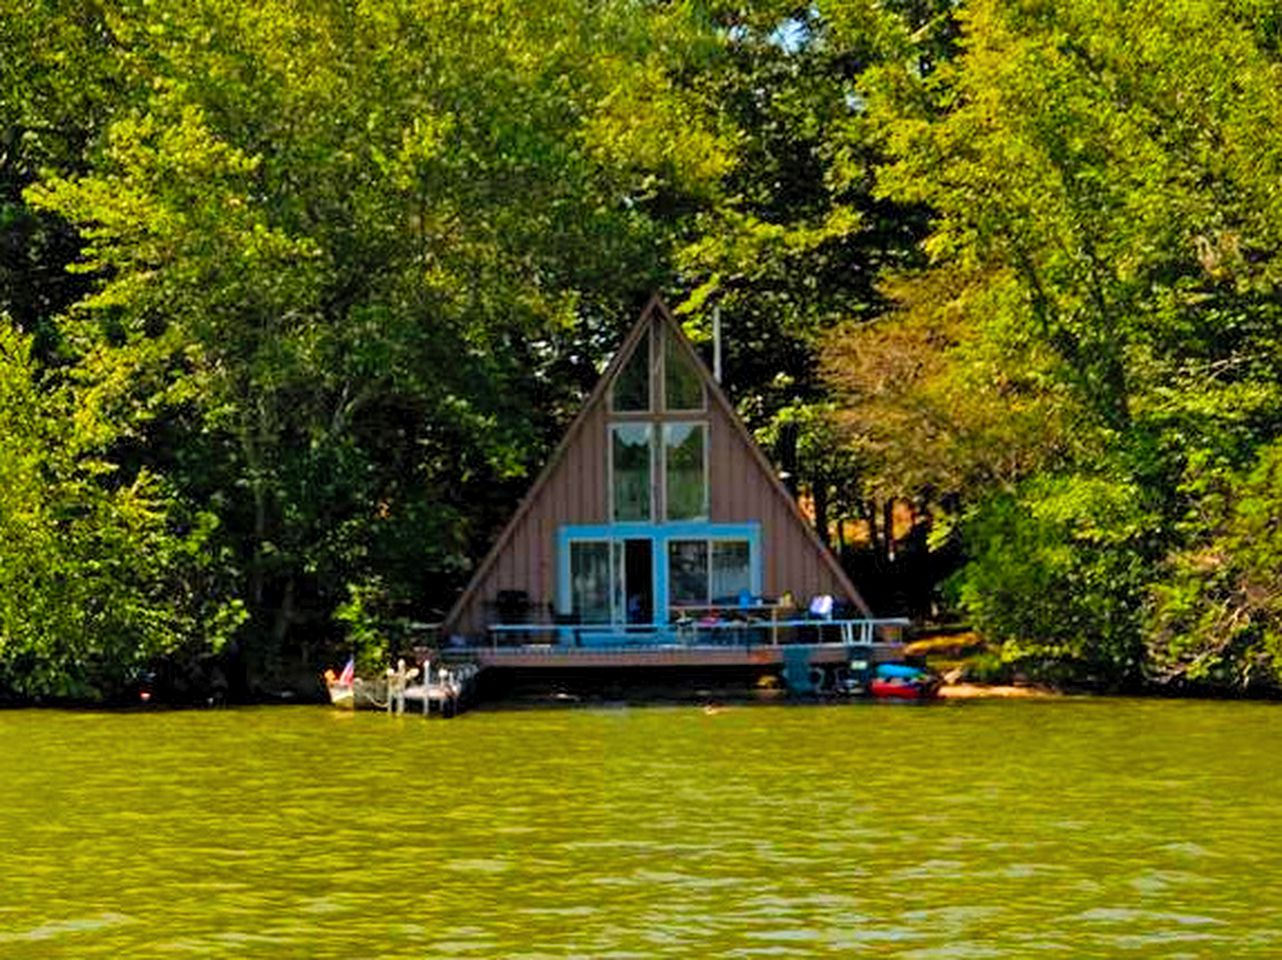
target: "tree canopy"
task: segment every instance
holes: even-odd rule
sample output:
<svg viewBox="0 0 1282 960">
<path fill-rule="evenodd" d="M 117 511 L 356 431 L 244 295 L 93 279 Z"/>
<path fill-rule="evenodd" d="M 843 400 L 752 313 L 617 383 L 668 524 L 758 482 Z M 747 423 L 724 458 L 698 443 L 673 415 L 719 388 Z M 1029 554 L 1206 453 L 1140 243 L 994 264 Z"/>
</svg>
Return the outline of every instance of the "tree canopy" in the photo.
<svg viewBox="0 0 1282 960">
<path fill-rule="evenodd" d="M 972 0 L 958 9 L 962 51 L 929 75 L 888 63 L 868 86 L 892 161 L 879 171 L 879 193 L 931 208 L 930 267 L 898 282 L 907 293 L 898 312 L 833 342 L 832 380 L 849 400 L 856 431 L 891 470 L 913 456 L 886 439 L 887 422 L 936 455 L 913 463 L 912 482 L 968 494 L 961 526 L 971 562 L 958 579 L 960 600 L 986 634 L 1007 641 L 1011 656 L 1041 657 L 1119 682 L 1137 681 L 1156 661 L 1177 674 L 1189 652 L 1230 643 L 1195 606 L 1215 593 L 1188 585 L 1193 556 L 1223 580 L 1240 565 L 1231 531 L 1246 521 L 1219 498 L 1269 498 L 1265 463 L 1281 425 L 1278 176 L 1282 91 L 1276 21 L 1261 5 L 1201 0 L 1162 4 L 1079 0 L 1056 4 Z M 1255 638 L 1263 643 L 1267 607 L 1248 605 Z M 892 364 L 908 373 L 880 386 L 876 372 Z"/>
<path fill-rule="evenodd" d="M 664 276 L 666 250 L 682 224 L 668 209 L 711 200 L 733 159 L 731 135 L 680 97 L 679 74 L 718 54 L 709 23 L 691 11 L 608 4 L 473 5 L 448 3 L 254 4 L 209 1 L 88 8 L 52 4 L 5 41 L 22 99 L 9 105 L 8 138 L 26 153 L 23 215 L 78 230 L 82 246 L 68 267 L 85 280 L 84 294 L 39 321 L 56 324 L 62 357 L 85 381 L 80 401 L 123 432 L 103 434 L 95 451 L 125 479 L 164 475 L 185 502 L 209 507 L 221 520 L 213 537 L 236 555 L 234 594 L 247 604 L 256 672 L 268 672 L 306 630 L 320 634 L 350 586 L 377 578 L 396 602 L 440 603 L 532 465 L 624 319 Z M 68 104 L 58 94 L 64 89 L 96 91 Z M 5 291 L 16 300 L 28 270 Z"/>
<path fill-rule="evenodd" d="M 345 635 L 378 642 L 366 620 L 434 620 L 515 503 L 646 295 L 665 290 L 696 337 L 707 337 L 714 308 L 725 322 L 728 392 L 813 505 L 820 533 L 880 497 L 932 505 L 936 538 L 960 547 L 967 561 L 952 583 L 953 601 L 1015 664 L 1081 680 L 1265 683 L 1282 681 L 1276 589 L 1277 445 L 1282 432 L 1282 17 L 1262 0 L 963 0 L 823 0 L 817 4 L 459 3 L 453 0 L 72 2 L 0 3 L 0 587 L 0 694 L 110 696 L 158 661 L 234 650 L 252 686 L 286 685 Z"/>
</svg>

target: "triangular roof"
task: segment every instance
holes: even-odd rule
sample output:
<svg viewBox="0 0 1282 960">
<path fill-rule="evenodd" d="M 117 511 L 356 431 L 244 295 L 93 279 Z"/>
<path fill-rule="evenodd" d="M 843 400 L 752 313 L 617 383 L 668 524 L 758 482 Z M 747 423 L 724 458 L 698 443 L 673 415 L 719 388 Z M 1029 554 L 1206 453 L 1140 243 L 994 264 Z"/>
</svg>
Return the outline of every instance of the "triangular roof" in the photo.
<svg viewBox="0 0 1282 960">
<path fill-rule="evenodd" d="M 596 405 L 604 400 L 606 393 L 623 365 L 632 355 L 634 348 L 655 321 L 667 329 L 692 361 L 711 400 L 721 409 L 777 495 L 787 506 L 789 515 L 821 557 L 836 581 L 865 616 L 872 617 L 871 611 L 837 560 L 819 538 L 757 444 L 728 398 L 659 295 L 653 294 L 617 350 L 535 481 L 445 619 L 444 624 L 447 632 L 474 598 L 474 594 L 506 547 L 525 516 L 539 500 L 540 495 L 569 449 L 575 442 Z"/>
</svg>

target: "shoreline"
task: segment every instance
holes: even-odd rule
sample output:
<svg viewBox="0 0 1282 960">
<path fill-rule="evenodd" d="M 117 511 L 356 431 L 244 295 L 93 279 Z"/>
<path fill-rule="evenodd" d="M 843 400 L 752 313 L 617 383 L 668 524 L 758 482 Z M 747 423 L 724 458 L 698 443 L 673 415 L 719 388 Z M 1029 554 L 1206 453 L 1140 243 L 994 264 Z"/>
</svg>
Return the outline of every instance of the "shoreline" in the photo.
<svg viewBox="0 0 1282 960">
<path fill-rule="evenodd" d="M 937 699 L 944 700 L 1014 699 L 1035 700 L 1050 700 L 1063 699 L 1069 695 L 1063 692 L 1046 687 L 1005 684 L 984 684 L 959 682 L 941 685 L 937 693 Z"/>
<path fill-rule="evenodd" d="M 644 685 L 638 688 L 594 688 L 554 687 L 542 690 L 502 690 L 483 696 L 468 709 L 487 708 L 548 709 L 622 703 L 639 706 L 650 704 L 658 706 L 719 704 L 772 705 L 875 702 L 871 696 L 841 696 L 829 695 L 790 697 L 781 689 L 755 689 L 733 686 L 692 686 L 685 689 Z M 1167 700 L 1281 702 L 1282 696 L 1259 691 L 1221 690 L 1175 690 L 1159 687 L 1122 691 L 1079 687 L 1063 689 L 1037 684 L 990 684 L 963 681 L 941 684 L 934 700 L 963 702 L 993 700 L 1044 701 L 1131 699 Z M 146 702 L 114 700 L 96 702 L 44 698 L 0 701 L 0 711 L 45 710 L 96 713 L 146 714 L 175 711 L 235 709 L 245 707 L 330 706 L 326 697 L 281 694 L 243 700 L 169 702 L 160 697 Z"/>
</svg>

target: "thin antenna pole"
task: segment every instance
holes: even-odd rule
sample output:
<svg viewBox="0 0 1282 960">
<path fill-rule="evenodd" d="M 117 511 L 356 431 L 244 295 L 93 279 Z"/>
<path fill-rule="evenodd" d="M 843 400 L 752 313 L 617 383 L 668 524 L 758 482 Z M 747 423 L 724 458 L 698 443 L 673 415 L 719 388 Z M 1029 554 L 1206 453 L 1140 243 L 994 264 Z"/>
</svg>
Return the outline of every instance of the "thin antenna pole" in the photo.
<svg viewBox="0 0 1282 960">
<path fill-rule="evenodd" d="M 721 320 L 720 304 L 713 307 L 713 375 L 716 382 L 720 385 L 722 378 Z"/>
</svg>

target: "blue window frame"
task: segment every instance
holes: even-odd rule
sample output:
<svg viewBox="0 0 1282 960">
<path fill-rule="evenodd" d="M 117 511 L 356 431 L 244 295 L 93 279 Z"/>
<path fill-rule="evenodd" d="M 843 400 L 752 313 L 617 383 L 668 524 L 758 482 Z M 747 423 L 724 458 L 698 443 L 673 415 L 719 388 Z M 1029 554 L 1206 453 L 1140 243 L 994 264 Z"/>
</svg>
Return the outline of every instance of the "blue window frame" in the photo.
<svg viewBox="0 0 1282 960">
<path fill-rule="evenodd" d="M 674 541 L 702 541 L 716 543 L 747 543 L 749 554 L 749 589 L 754 596 L 762 592 L 762 554 L 759 522 L 739 523 L 682 522 L 661 524 L 624 522 L 598 525 L 563 525 L 557 532 L 557 609 L 563 613 L 571 613 L 573 608 L 573 582 L 571 576 L 571 544 L 586 542 L 621 543 L 626 540 L 647 539 L 651 541 L 652 574 L 655 620 L 666 623 L 670 604 L 669 542 Z M 715 579 L 715 569 L 711 575 Z"/>
</svg>

